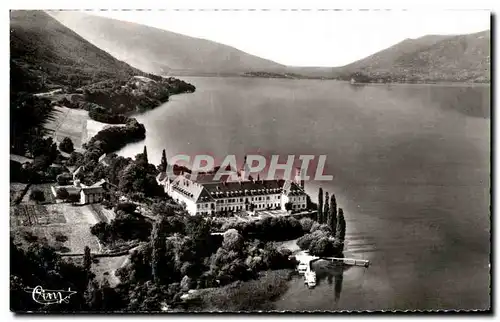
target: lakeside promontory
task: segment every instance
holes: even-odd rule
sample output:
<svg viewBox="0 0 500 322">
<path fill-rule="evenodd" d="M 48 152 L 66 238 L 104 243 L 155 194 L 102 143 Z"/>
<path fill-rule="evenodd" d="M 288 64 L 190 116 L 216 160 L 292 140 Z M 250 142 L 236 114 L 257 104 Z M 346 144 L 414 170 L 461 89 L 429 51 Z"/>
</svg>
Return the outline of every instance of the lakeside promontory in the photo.
<svg viewBox="0 0 500 322">
<path fill-rule="evenodd" d="M 16 11 L 11 13 L 10 103 L 11 115 L 11 152 L 32 157 L 38 155 L 37 147 L 44 136 L 52 136 L 58 141 L 64 139 L 56 132 L 69 133 L 59 130 L 60 124 L 48 129 L 47 124 L 60 116 L 60 107 L 69 108 L 75 111 L 82 110 L 87 111 L 90 118 L 96 121 L 109 124 L 126 124 L 133 120 L 130 115 L 157 107 L 168 100 L 171 95 L 195 91 L 195 87 L 179 79 L 171 77 L 167 78 L 143 72 L 120 61 L 90 43 L 42 11 Z M 144 138 L 144 131 L 135 131 L 133 135 L 117 136 L 115 147 Z M 71 131 L 82 131 L 81 123 L 75 123 Z M 63 118 L 61 122 L 71 122 L 71 118 Z M 69 112 L 63 110 L 62 117 Z M 49 147 L 53 142 L 46 142 Z"/>
</svg>

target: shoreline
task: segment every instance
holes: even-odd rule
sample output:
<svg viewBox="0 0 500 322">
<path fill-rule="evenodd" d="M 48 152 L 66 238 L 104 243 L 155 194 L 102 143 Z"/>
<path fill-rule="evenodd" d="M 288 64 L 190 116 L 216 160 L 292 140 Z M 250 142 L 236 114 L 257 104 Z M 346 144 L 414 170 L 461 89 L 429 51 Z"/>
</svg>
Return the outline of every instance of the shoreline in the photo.
<svg viewBox="0 0 500 322">
<path fill-rule="evenodd" d="M 310 80 L 331 81 L 335 81 L 343 83 L 350 83 L 350 80 L 343 80 L 334 78 L 322 77 L 276 77 L 262 76 L 242 75 L 237 74 L 233 75 L 168 75 L 168 77 L 178 77 L 191 78 L 189 77 L 198 78 L 245 78 L 268 79 L 276 79 L 296 81 L 299 80 Z M 419 85 L 428 85 L 451 86 L 491 86 L 491 82 L 477 82 L 445 81 L 427 81 L 425 82 L 387 82 L 383 83 L 373 82 L 358 82 L 351 85 Z"/>
<path fill-rule="evenodd" d="M 63 106 L 54 106 L 53 108 L 57 107 L 66 109 L 71 110 L 85 111 L 85 121 L 84 132 L 86 133 L 85 140 L 81 139 L 81 145 L 90 142 L 94 136 L 96 136 L 99 132 L 112 127 L 123 127 L 127 125 L 130 121 L 135 121 L 139 124 L 144 126 L 146 132 L 144 138 L 136 139 L 130 141 L 125 143 L 122 147 L 114 151 L 107 153 L 117 153 L 129 145 L 132 144 L 144 141 L 146 140 L 146 136 L 147 130 L 143 123 L 139 122 L 136 117 L 142 115 L 146 113 L 154 110 L 170 102 L 170 97 L 175 95 L 188 94 L 194 93 L 196 91 L 187 91 L 185 92 L 177 93 L 170 95 L 168 99 L 162 102 L 156 106 L 142 111 L 137 111 L 124 114 L 117 114 L 114 116 L 122 116 L 127 118 L 127 122 L 121 123 L 109 123 L 97 120 L 90 116 L 90 112 L 82 109 L 74 109 L 69 107 Z M 92 136 L 88 136 L 88 126 L 91 125 L 93 134 Z M 95 128 L 97 124 L 103 124 L 97 129 Z M 57 136 L 57 131 L 54 131 L 53 136 Z"/>
</svg>

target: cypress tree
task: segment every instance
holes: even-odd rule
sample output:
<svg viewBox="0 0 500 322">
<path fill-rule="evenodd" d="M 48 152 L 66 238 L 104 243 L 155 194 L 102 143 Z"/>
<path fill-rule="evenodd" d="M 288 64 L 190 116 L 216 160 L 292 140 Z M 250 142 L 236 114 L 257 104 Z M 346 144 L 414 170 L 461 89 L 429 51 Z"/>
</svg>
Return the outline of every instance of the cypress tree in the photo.
<svg viewBox="0 0 500 322">
<path fill-rule="evenodd" d="M 327 223 L 327 222 L 329 219 L 330 214 L 329 207 L 329 194 L 327 191 L 325 195 L 324 208 L 322 222 L 322 224 Z"/>
<path fill-rule="evenodd" d="M 336 198 L 334 194 L 332 194 L 331 197 L 330 206 L 330 210 L 328 226 L 331 228 L 334 238 L 336 236 L 337 216 L 337 207 Z"/>
<path fill-rule="evenodd" d="M 164 148 L 162 152 L 161 162 L 158 168 L 160 172 L 165 172 L 167 169 L 168 164 L 167 161 L 166 155 L 166 151 Z"/>
<path fill-rule="evenodd" d="M 323 190 L 320 186 L 318 196 L 318 204 L 317 219 L 318 223 L 321 223 L 322 218 L 323 204 Z"/>
<path fill-rule="evenodd" d="M 152 274 L 153 280 L 156 284 L 160 284 L 161 280 L 161 271 L 166 249 L 166 240 L 162 233 L 164 225 L 164 220 L 163 218 L 158 221 L 154 223 L 151 235 L 152 256 L 151 263 Z"/>
<path fill-rule="evenodd" d="M 342 243 L 344 242 L 345 238 L 346 228 L 346 224 L 342 208 L 339 208 L 338 215 L 336 231 L 336 236 L 338 240 Z"/>
<path fill-rule="evenodd" d="M 149 163 L 148 161 L 147 148 L 148 147 L 144 146 L 143 155 L 144 161 L 145 163 Z"/>
<path fill-rule="evenodd" d="M 84 293 L 84 297 L 88 308 L 91 310 L 101 310 L 103 307 L 103 292 L 102 288 L 100 288 L 97 281 L 93 280 L 88 283 L 87 288 Z"/>
<path fill-rule="evenodd" d="M 91 268 L 92 261 L 91 256 L 91 252 L 89 247 L 85 245 L 84 252 L 83 264 L 85 271 L 89 272 Z"/>
<path fill-rule="evenodd" d="M 93 275 L 91 271 L 91 269 L 92 261 L 90 248 L 87 246 L 85 246 L 84 251 L 83 263 L 84 269 L 86 273 L 87 277 L 87 283 L 88 283 L 93 279 Z"/>
</svg>

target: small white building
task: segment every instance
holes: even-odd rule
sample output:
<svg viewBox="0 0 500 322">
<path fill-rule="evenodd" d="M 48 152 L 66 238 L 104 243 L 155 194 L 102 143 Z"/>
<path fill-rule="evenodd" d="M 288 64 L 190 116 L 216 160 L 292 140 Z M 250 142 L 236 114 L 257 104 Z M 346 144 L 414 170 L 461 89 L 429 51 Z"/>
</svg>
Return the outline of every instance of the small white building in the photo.
<svg viewBox="0 0 500 322">
<path fill-rule="evenodd" d="M 101 186 L 92 186 L 90 187 L 82 187 L 80 193 L 80 204 L 88 204 L 101 202 L 103 200 L 104 188 Z"/>
<path fill-rule="evenodd" d="M 79 204 L 85 204 L 96 203 L 101 202 L 104 198 L 105 188 L 107 181 L 103 179 L 91 186 L 87 186 L 80 183 L 79 179 L 74 179 L 73 185 L 61 186 L 52 186 L 51 189 L 53 194 L 57 199 L 58 195 L 57 191 L 62 188 L 68 192 L 68 198 L 65 200 L 71 200 L 75 201 L 79 199 Z"/>
</svg>

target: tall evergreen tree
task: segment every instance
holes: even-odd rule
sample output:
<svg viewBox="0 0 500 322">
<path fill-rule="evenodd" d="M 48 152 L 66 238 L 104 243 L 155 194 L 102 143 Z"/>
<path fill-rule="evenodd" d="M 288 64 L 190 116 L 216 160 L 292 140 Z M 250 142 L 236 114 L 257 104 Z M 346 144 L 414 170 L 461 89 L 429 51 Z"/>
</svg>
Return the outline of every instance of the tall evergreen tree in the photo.
<svg viewBox="0 0 500 322">
<path fill-rule="evenodd" d="M 102 309 L 103 303 L 103 295 L 102 290 L 99 286 L 97 281 L 93 280 L 88 283 L 88 284 L 87 288 L 84 293 L 84 297 L 87 304 L 88 309 L 92 311 L 97 311 L 101 309 Z"/>
<path fill-rule="evenodd" d="M 346 224 L 344 216 L 343 209 L 341 208 L 339 208 L 338 215 L 336 231 L 336 236 L 338 240 L 342 243 L 344 242 L 345 238 L 346 228 Z"/>
<path fill-rule="evenodd" d="M 158 168 L 160 172 L 165 172 L 167 169 L 168 165 L 166 155 L 166 151 L 164 148 L 162 152 L 161 162 Z"/>
<path fill-rule="evenodd" d="M 148 160 L 147 148 L 148 147 L 144 146 L 143 155 L 144 161 L 146 164 L 149 163 Z"/>
<path fill-rule="evenodd" d="M 85 270 L 88 272 L 90 272 L 92 263 L 91 252 L 90 248 L 87 246 L 85 246 L 84 251 L 83 265 Z"/>
<path fill-rule="evenodd" d="M 330 206 L 330 213 L 328 218 L 329 220 L 327 224 L 331 228 L 333 236 L 334 237 L 336 236 L 337 216 L 337 204 L 335 195 L 332 193 L 331 197 Z"/>
<path fill-rule="evenodd" d="M 324 206 L 322 222 L 323 224 L 327 222 L 330 214 L 329 207 L 329 194 L 327 191 L 325 195 Z"/>
<path fill-rule="evenodd" d="M 92 261 L 91 252 L 90 248 L 87 246 L 85 246 L 84 251 L 83 262 L 83 266 L 87 276 L 87 283 L 90 283 L 94 276 L 91 270 Z"/>
<path fill-rule="evenodd" d="M 318 204 L 317 219 L 318 223 L 321 223 L 322 218 L 323 204 L 323 190 L 320 186 L 318 196 Z"/>
<path fill-rule="evenodd" d="M 151 265 L 153 280 L 157 285 L 161 283 L 162 279 L 161 268 L 162 270 L 162 264 L 164 261 L 166 249 L 166 240 L 164 235 L 163 235 L 165 223 L 165 219 L 163 218 L 154 223 L 151 235 L 152 257 L 151 261 Z"/>
</svg>

